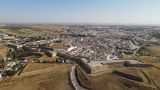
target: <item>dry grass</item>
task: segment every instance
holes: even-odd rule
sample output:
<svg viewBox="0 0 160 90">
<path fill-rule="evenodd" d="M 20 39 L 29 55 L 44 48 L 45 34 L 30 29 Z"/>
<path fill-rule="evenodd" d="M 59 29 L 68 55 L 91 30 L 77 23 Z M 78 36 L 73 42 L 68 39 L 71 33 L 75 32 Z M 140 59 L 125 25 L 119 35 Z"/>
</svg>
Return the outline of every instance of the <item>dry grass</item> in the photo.
<svg viewBox="0 0 160 90">
<path fill-rule="evenodd" d="M 37 59 L 39 60 L 52 61 L 56 61 L 56 59 L 60 58 L 57 56 L 53 57 L 49 57 L 45 55 L 46 56 L 43 56 Z"/>
<path fill-rule="evenodd" d="M 8 34 L 23 35 L 46 35 L 44 34 L 51 35 L 56 35 L 61 33 L 64 27 L 63 25 L 28 25 L 22 26 L 24 25 L 20 26 L 22 25 L 19 25 L 15 26 L 9 26 L 1 27 L 0 30 L 1 32 L 10 33 Z"/>
<path fill-rule="evenodd" d="M 131 60 L 135 58 L 136 57 L 132 55 L 134 54 L 131 54 L 125 53 L 123 56 L 124 59 L 127 60 Z"/>
<path fill-rule="evenodd" d="M 152 50 L 156 52 L 160 52 L 160 46 L 150 46 L 146 48 Z"/>
<path fill-rule="evenodd" d="M 137 57 L 138 59 L 144 62 L 151 64 L 156 67 L 160 69 L 160 56 L 159 58 L 160 54 L 160 46 L 148 46 L 150 47 L 146 47 L 146 48 L 140 52 L 143 52 L 144 50 L 144 52 L 148 50 L 149 52 L 150 50 L 149 56 L 141 56 Z"/>
<path fill-rule="evenodd" d="M 4 57 L 5 55 L 6 57 L 7 52 L 9 49 L 9 48 L 1 44 L 0 45 L 0 56 Z"/>
<path fill-rule="evenodd" d="M 154 85 L 158 88 L 160 88 L 160 83 L 159 85 L 160 81 L 160 78 L 159 80 L 160 74 L 160 56 L 159 58 L 160 54 L 160 46 L 150 46 L 143 48 L 139 51 L 141 54 L 140 56 L 127 55 L 126 53 L 125 58 L 129 58 L 128 57 L 132 59 L 136 59 L 149 64 L 154 65 L 152 66 L 156 68 L 143 69 L 144 73 L 148 76 L 148 79 L 149 77 L 152 83 L 152 85 Z"/>
<path fill-rule="evenodd" d="M 136 76 L 142 77 L 140 75 L 139 69 L 138 68 L 134 68 L 130 67 L 131 68 L 120 68 L 114 69 L 117 71 L 129 74 Z"/>
<path fill-rule="evenodd" d="M 111 74 L 108 73 L 97 77 L 92 77 L 91 82 L 92 87 L 96 90 L 150 90 L 150 88 L 145 86 L 142 84 L 137 83 L 126 79 L 121 78 Z"/>
<path fill-rule="evenodd" d="M 70 85 L 69 81 L 69 77 L 68 73 L 71 68 L 72 65 L 66 64 L 61 65 L 53 64 L 55 65 L 43 64 L 30 64 L 30 67 L 25 67 L 28 68 L 30 72 L 25 72 L 20 75 L 21 76 L 16 76 L 4 79 L 0 84 L 0 90 L 73 90 L 71 86 Z M 34 68 L 34 70 L 29 68 Z M 41 68 L 43 67 L 44 69 Z"/>
<path fill-rule="evenodd" d="M 54 45 L 50 45 L 49 48 L 53 48 L 60 49 L 67 49 L 68 47 L 62 44 L 52 44 Z"/>
<path fill-rule="evenodd" d="M 124 55 L 124 59 L 136 59 L 146 63 L 151 64 L 156 67 L 160 69 L 160 46 L 150 46 L 143 48 L 138 52 L 142 54 L 139 56 L 134 56 L 131 54 L 126 54 Z"/>
<path fill-rule="evenodd" d="M 143 70 L 151 79 L 153 83 L 154 85 L 155 83 L 155 87 L 156 85 L 159 89 L 160 87 L 160 83 L 159 85 L 160 81 L 160 70 L 156 69 L 149 69 L 151 70 L 147 69 L 145 70 Z"/>
<path fill-rule="evenodd" d="M 46 68 L 56 66 L 58 65 L 52 64 L 47 64 L 49 63 L 44 64 L 38 63 L 30 63 L 28 64 L 27 64 L 23 71 L 22 72 L 22 73 L 27 72 L 28 72 L 32 71 Z"/>
<path fill-rule="evenodd" d="M 39 60 L 37 61 L 41 61 L 42 59 L 42 61 L 51 62 L 57 62 L 55 61 L 61 57 L 56 56 L 54 57 L 50 57 L 48 56 L 44 53 L 38 53 L 42 56 L 38 56 L 32 55 L 27 57 L 27 58 L 29 61 L 30 62 Z"/>
<path fill-rule="evenodd" d="M 77 71 L 78 75 L 78 79 L 79 78 L 82 85 L 83 86 L 87 87 L 91 89 L 98 90 L 148 90 L 152 89 L 147 86 L 155 87 L 153 84 L 153 86 L 148 84 L 148 81 L 147 81 L 145 76 L 143 75 L 142 74 L 139 70 L 140 69 L 134 68 L 124 68 L 116 69 L 116 70 L 126 73 L 141 77 L 144 79 L 145 79 L 143 83 L 139 83 L 129 79 L 124 79 L 120 77 L 117 77 L 117 76 L 110 73 L 106 73 L 98 76 L 91 76 L 86 74 L 83 70 L 79 68 Z M 152 90 L 154 90 L 153 88 Z"/>
<path fill-rule="evenodd" d="M 9 30 L 10 29 L 0 29 L 1 32 L 4 32 L 10 34 L 16 34 L 14 32 Z"/>
</svg>

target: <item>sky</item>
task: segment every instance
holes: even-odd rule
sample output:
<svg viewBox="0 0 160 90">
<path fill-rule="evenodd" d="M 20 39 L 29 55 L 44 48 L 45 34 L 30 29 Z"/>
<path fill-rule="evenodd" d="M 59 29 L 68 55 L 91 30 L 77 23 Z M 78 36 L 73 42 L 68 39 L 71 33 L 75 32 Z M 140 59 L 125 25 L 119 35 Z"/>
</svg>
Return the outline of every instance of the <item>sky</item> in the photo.
<svg viewBox="0 0 160 90">
<path fill-rule="evenodd" d="M 106 24 L 160 24 L 160 0 L 0 0 L 0 23 L 87 23 Z"/>
</svg>

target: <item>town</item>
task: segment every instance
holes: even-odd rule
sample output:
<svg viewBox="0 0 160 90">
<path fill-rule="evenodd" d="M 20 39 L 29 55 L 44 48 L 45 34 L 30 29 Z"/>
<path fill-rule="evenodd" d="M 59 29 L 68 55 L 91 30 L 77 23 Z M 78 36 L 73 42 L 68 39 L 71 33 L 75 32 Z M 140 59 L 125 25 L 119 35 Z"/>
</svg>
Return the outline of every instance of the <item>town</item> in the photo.
<svg viewBox="0 0 160 90">
<path fill-rule="evenodd" d="M 135 56 L 140 56 L 139 50 L 147 46 L 156 46 L 160 45 L 160 40 L 158 36 L 160 33 L 158 30 L 160 27 L 156 26 L 135 26 L 115 25 L 117 26 L 111 25 L 65 25 L 61 33 L 56 35 L 19 35 L 21 34 L 16 35 L 4 32 L 0 32 L 0 43 L 8 48 L 6 56 L 0 56 L 0 81 L 4 79 L 9 76 L 10 77 L 16 75 L 20 75 L 21 73 L 28 63 L 51 63 L 55 64 L 56 63 L 63 64 L 67 63 L 68 64 L 74 64 L 74 67 L 72 68 L 71 75 L 72 82 L 74 87 L 78 90 L 80 90 L 76 88 L 80 88 L 85 89 L 81 86 L 75 81 L 74 73 L 75 68 L 78 67 L 84 71 L 92 76 L 96 76 L 101 75 L 107 72 L 111 72 L 107 70 L 112 67 L 109 65 L 119 64 L 124 67 L 133 67 L 144 68 L 153 67 L 152 65 L 139 60 L 133 58 L 128 60 L 125 58 L 125 54 L 129 54 Z M 115 71 L 112 73 L 118 74 L 121 72 Z M 137 77 L 139 81 L 143 81 L 142 79 Z M 36 58 L 38 57 L 45 57 L 43 58 Z"/>
</svg>

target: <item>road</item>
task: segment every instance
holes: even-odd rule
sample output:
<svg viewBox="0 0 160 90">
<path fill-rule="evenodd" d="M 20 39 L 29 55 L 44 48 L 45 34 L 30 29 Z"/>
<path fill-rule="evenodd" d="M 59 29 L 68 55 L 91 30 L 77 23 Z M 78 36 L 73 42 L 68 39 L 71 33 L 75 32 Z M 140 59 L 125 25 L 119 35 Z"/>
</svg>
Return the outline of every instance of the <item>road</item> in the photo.
<svg viewBox="0 0 160 90">
<path fill-rule="evenodd" d="M 70 73 L 70 75 L 71 81 L 75 89 L 76 90 L 88 90 L 88 89 L 81 87 L 78 82 L 75 75 L 76 66 L 74 65 L 71 70 Z"/>
</svg>

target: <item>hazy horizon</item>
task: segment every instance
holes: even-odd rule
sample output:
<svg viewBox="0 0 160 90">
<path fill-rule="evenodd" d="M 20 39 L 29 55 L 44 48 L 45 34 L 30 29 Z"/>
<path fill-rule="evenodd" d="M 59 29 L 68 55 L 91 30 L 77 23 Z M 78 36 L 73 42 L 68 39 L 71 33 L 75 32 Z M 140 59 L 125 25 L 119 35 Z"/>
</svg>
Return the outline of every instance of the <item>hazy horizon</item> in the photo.
<svg viewBox="0 0 160 90">
<path fill-rule="evenodd" d="M 88 0 L 66 0 L 54 0 L 26 0 L 4 0 L 0 1 L 0 8 L 1 12 L 0 17 L 0 23 L 22 23 L 45 24 L 45 23 L 50 24 L 108 24 L 131 25 L 129 24 L 138 25 L 160 25 L 160 11 L 159 13 L 160 5 L 159 6 L 160 1 L 158 0 L 117 0 Z"/>
</svg>

